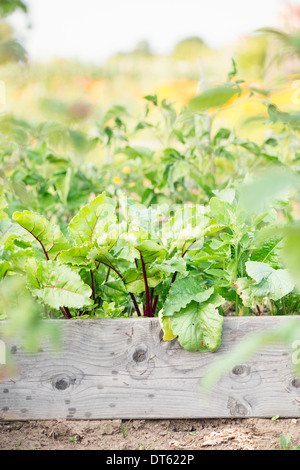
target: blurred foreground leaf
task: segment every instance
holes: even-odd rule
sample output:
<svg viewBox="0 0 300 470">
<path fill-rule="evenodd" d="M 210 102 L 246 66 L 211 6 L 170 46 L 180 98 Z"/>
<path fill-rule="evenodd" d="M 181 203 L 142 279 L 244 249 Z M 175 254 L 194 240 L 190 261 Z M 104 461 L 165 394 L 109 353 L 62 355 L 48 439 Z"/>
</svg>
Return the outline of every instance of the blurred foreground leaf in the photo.
<svg viewBox="0 0 300 470">
<path fill-rule="evenodd" d="M 285 344 L 288 347 L 293 347 L 293 344 L 299 344 L 300 332 L 300 321 L 296 319 L 286 319 L 270 331 L 264 331 L 260 333 L 254 333 L 245 337 L 231 350 L 208 367 L 204 375 L 202 382 L 202 385 L 208 392 L 220 378 L 231 370 L 236 366 L 249 360 L 263 348 L 281 343 Z M 291 362 L 294 368 L 295 373 L 300 377 L 300 362 L 299 359 Z"/>
<path fill-rule="evenodd" d="M 187 111 L 190 112 L 198 112 L 205 111 L 210 108 L 218 107 L 223 105 L 227 102 L 235 95 L 238 93 L 238 89 L 234 88 L 232 84 L 226 84 L 205 90 L 202 94 L 191 99 L 188 104 Z"/>
<path fill-rule="evenodd" d="M 18 337 L 22 341 L 22 345 L 28 352 L 37 352 L 40 346 L 42 341 L 46 338 L 50 340 L 52 344 L 59 348 L 60 344 L 60 333 L 56 322 L 44 322 L 45 313 L 42 306 L 36 302 L 26 288 L 26 278 L 18 276 L 14 276 L 4 279 L 0 286 L 0 320 L 5 320 L 1 332 L 3 338 L 14 338 Z"/>
</svg>

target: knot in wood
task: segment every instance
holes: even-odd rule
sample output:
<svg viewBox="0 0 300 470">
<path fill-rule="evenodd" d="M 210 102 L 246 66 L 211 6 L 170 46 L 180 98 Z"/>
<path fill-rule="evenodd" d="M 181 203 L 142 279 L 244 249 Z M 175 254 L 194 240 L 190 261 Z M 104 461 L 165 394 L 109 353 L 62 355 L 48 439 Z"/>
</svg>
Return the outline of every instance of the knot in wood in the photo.
<svg viewBox="0 0 300 470">
<path fill-rule="evenodd" d="M 291 385 L 295 388 L 300 388 L 300 379 L 296 378 L 295 378 L 291 381 Z"/>
<path fill-rule="evenodd" d="M 136 349 L 133 354 L 133 360 L 136 362 L 142 362 L 146 360 L 147 356 L 147 350 L 141 349 L 143 348 L 138 348 L 140 349 Z"/>
<path fill-rule="evenodd" d="M 232 373 L 236 376 L 245 376 L 250 374 L 251 368 L 249 366 L 243 365 L 237 365 L 232 369 Z"/>
<path fill-rule="evenodd" d="M 53 388 L 60 391 L 65 390 L 69 387 L 75 384 L 76 380 L 76 378 L 75 377 L 71 377 L 67 375 L 58 375 L 53 377 L 52 377 L 51 381 Z"/>
</svg>

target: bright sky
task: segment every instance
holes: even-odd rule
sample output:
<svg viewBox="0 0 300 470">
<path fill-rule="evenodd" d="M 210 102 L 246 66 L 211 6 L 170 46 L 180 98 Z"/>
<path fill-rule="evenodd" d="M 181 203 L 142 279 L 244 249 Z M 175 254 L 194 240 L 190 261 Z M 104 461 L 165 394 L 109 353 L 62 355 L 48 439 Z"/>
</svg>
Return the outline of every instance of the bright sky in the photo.
<svg viewBox="0 0 300 470">
<path fill-rule="evenodd" d="M 190 36 L 201 36 L 211 47 L 218 47 L 236 40 L 239 36 L 250 33 L 259 28 L 278 24 L 278 13 L 288 0 L 24 0 L 29 8 L 29 19 L 22 13 L 16 13 L 11 17 L 11 22 L 19 33 L 19 37 L 23 39 L 32 59 L 41 59 L 46 60 L 55 56 L 81 59 L 85 61 L 103 61 L 116 52 L 132 50 L 139 40 L 148 40 L 154 52 L 169 53 L 178 41 Z M 29 20 L 32 26 L 30 30 L 26 29 Z M 295 4 L 300 4 L 300 0 L 291 0 Z"/>
</svg>

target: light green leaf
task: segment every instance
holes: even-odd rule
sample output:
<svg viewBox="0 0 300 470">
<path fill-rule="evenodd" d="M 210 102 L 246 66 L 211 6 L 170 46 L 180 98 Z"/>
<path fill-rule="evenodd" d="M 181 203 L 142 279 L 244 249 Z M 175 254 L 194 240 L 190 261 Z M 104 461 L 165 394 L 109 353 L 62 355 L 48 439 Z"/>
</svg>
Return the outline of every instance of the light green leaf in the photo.
<svg viewBox="0 0 300 470">
<path fill-rule="evenodd" d="M 262 262 L 267 263 L 274 268 L 281 267 L 282 263 L 282 255 L 286 237 L 287 235 L 287 231 L 286 227 L 270 225 L 265 227 L 260 230 L 258 235 L 253 241 L 251 246 L 252 252 L 251 257 L 251 261 L 258 261 Z"/>
<path fill-rule="evenodd" d="M 202 302 L 208 300 L 212 295 L 214 290 L 213 288 L 205 289 L 202 287 L 203 281 L 201 276 L 189 276 L 176 280 L 171 287 L 166 301 L 164 306 L 163 311 L 164 316 L 170 316 L 177 312 L 188 305 L 192 301 Z"/>
<path fill-rule="evenodd" d="M 233 96 L 237 94 L 238 90 L 231 85 L 233 84 L 226 84 L 205 90 L 202 94 L 191 99 L 188 104 L 187 111 L 190 112 L 201 112 L 205 111 L 210 108 L 218 107 L 223 105 L 230 100 Z"/>
<path fill-rule="evenodd" d="M 81 246 L 74 246 L 70 248 L 67 250 L 62 250 L 56 259 L 60 262 L 64 264 L 69 264 L 75 266 L 84 266 L 88 265 L 92 262 L 91 261 L 88 257 L 88 255 L 91 249 L 91 245 L 85 245 Z"/>
<path fill-rule="evenodd" d="M 265 263 L 253 261 L 247 261 L 245 265 L 247 273 L 252 279 L 244 278 L 239 278 L 235 284 L 237 291 L 246 307 L 254 308 L 258 305 L 268 304 L 270 300 L 278 300 L 293 291 L 294 287 L 295 287 L 294 282 L 289 273 L 286 269 L 274 269 Z"/>
<path fill-rule="evenodd" d="M 252 261 L 248 261 L 246 264 L 246 270 L 249 276 L 253 278 L 263 289 L 266 288 L 268 293 L 269 297 L 274 300 L 278 300 L 291 292 L 295 288 L 294 282 L 291 277 L 289 273 L 286 269 L 278 269 L 276 270 L 269 266 L 265 263 Z"/>
<path fill-rule="evenodd" d="M 242 182 L 239 189 L 240 193 L 239 201 L 242 208 L 248 213 L 254 213 L 261 214 L 280 201 L 288 201 L 292 194 L 299 184 L 299 175 L 291 171 L 288 167 L 276 166 L 271 166 L 267 171 L 264 169 L 257 173 L 257 175 L 251 179 Z"/>
<path fill-rule="evenodd" d="M 166 250 L 158 244 L 150 240 L 146 240 L 136 246 L 136 250 L 142 255 L 143 260 L 145 264 L 151 264 L 154 262 L 159 262 L 163 260 L 164 260 L 167 255 L 167 250 Z M 137 257 L 139 256 L 137 253 Z"/>
<path fill-rule="evenodd" d="M 105 231 L 108 226 L 114 223 L 116 219 L 115 214 L 115 202 L 103 193 L 97 197 L 80 209 L 70 222 L 68 230 L 71 237 L 77 245 L 82 245 L 86 243 L 94 243 Z"/>
<path fill-rule="evenodd" d="M 217 197 L 212 197 L 209 204 L 210 206 L 210 210 L 212 217 L 222 224 L 226 226 L 228 226 L 231 224 L 232 220 L 231 216 L 227 203 Z"/>
<path fill-rule="evenodd" d="M 133 269 L 128 269 L 124 275 L 124 283 L 128 291 L 135 294 L 139 294 L 145 291 L 145 285 L 143 276 L 142 272 L 132 268 Z M 147 281 L 149 288 L 157 286 L 161 281 L 163 277 L 162 271 L 158 269 L 147 269 Z"/>
<path fill-rule="evenodd" d="M 178 340 L 182 347 L 189 351 L 196 351 L 200 352 L 209 351 L 214 351 L 218 349 L 221 343 L 221 337 L 223 325 L 223 318 L 218 312 L 217 307 L 221 305 L 225 300 L 217 294 L 213 294 L 209 300 L 202 302 L 193 301 L 184 308 L 170 317 L 172 332 L 178 336 Z"/>
<path fill-rule="evenodd" d="M 0 260 L 0 279 L 2 279 L 5 275 L 9 269 L 10 267 L 10 263 L 8 261 L 4 260 Z"/>
<path fill-rule="evenodd" d="M 295 283 L 297 287 L 298 293 L 300 290 L 300 242 L 299 244 L 300 236 L 300 223 L 298 222 L 289 225 L 288 230 L 287 239 L 285 240 L 285 244 L 283 253 L 283 257 L 285 264 L 292 276 Z"/>
<path fill-rule="evenodd" d="M 177 210 L 174 215 L 163 227 L 161 233 L 162 239 L 167 246 L 169 246 L 169 251 L 171 252 L 175 249 L 184 251 L 188 249 L 193 242 L 197 241 L 198 248 L 202 247 L 206 224 L 210 221 L 205 214 L 205 210 L 203 206 L 198 205 L 196 206 L 185 206 Z M 195 247 L 194 243 L 192 247 Z"/>
<path fill-rule="evenodd" d="M 164 333 L 163 340 L 166 341 L 170 341 L 177 337 L 174 335 L 173 330 L 172 332 L 170 317 L 164 317 L 163 315 L 163 311 L 161 310 L 158 315 L 159 321 L 162 329 Z"/>
<path fill-rule="evenodd" d="M 113 256 L 109 253 L 108 249 L 104 247 L 94 247 L 89 251 L 88 256 L 89 260 L 96 263 L 100 263 L 114 270 L 116 269 L 115 265 L 116 261 Z M 121 274 L 120 277 L 122 277 Z"/>
<path fill-rule="evenodd" d="M 42 261 L 37 264 L 33 262 L 30 267 L 30 271 L 27 284 L 32 294 L 45 304 L 52 308 L 59 309 L 60 307 L 79 308 L 90 305 L 93 303 L 90 297 L 92 293 L 90 287 L 83 282 L 79 275 L 69 267 L 65 265 L 61 265 L 57 262 L 53 261 Z"/>
<path fill-rule="evenodd" d="M 245 267 L 246 265 L 246 270 L 248 275 L 258 283 L 270 276 L 270 274 L 274 271 L 272 267 L 265 263 L 261 262 L 251 261 L 247 261 Z"/>
<path fill-rule="evenodd" d="M 167 274 L 172 274 L 176 272 L 183 274 L 187 274 L 186 267 L 186 261 L 181 257 L 179 258 L 172 258 L 168 260 L 164 260 L 160 263 L 154 263 L 153 268 L 161 269 L 160 270 Z"/>
<path fill-rule="evenodd" d="M 69 247 L 69 243 L 62 233 L 59 227 L 55 224 L 48 221 L 44 216 L 28 211 L 21 212 L 15 212 L 13 215 L 13 220 L 26 230 L 32 235 L 32 241 L 35 241 L 39 243 L 47 259 L 55 259 L 61 251 Z"/>
<path fill-rule="evenodd" d="M 230 204 L 232 204 L 235 198 L 235 190 L 230 188 L 226 189 L 220 190 L 216 190 L 212 191 L 218 199 L 219 199 L 224 202 L 226 202 Z"/>
<path fill-rule="evenodd" d="M 18 225 L 14 223 L 12 223 L 6 214 L 1 214 L 0 219 L 0 247 L 4 247 L 7 243 L 8 242 L 13 239 L 22 236 L 27 233 Z"/>
</svg>

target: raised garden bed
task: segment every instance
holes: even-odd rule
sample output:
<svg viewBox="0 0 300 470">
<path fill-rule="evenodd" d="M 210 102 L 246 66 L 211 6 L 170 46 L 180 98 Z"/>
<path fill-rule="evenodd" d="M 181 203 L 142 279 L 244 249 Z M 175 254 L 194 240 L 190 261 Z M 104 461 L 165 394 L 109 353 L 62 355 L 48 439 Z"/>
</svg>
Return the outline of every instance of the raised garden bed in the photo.
<svg viewBox="0 0 300 470">
<path fill-rule="evenodd" d="M 7 366 L 6 375 L 0 382 L 1 407 L 0 415 L 2 420 L 47 419 L 57 418 L 80 419 L 102 419 L 106 418 L 135 419 L 141 418 L 270 417 L 277 415 L 284 417 L 300 417 L 300 381 L 294 376 L 291 359 L 291 351 L 281 344 L 265 347 L 245 363 L 238 364 L 220 379 L 209 393 L 202 388 L 201 381 L 208 366 L 221 358 L 247 335 L 270 329 L 288 319 L 281 316 L 263 316 L 259 317 L 225 317 L 220 348 L 214 352 L 189 352 L 182 348 L 176 339 L 163 341 L 163 334 L 158 318 L 150 318 L 82 320 L 49 320 L 60 324 L 63 342 L 62 348 L 58 351 L 46 339 L 37 355 L 24 352 L 20 340 L 7 341 L 6 346 L 12 355 L 16 369 L 12 373 Z"/>
</svg>

